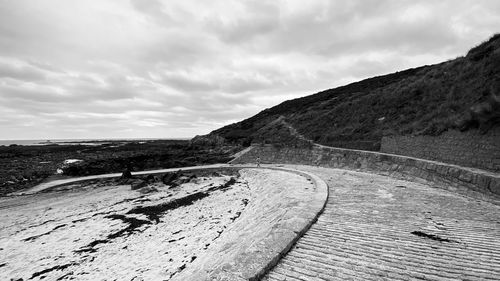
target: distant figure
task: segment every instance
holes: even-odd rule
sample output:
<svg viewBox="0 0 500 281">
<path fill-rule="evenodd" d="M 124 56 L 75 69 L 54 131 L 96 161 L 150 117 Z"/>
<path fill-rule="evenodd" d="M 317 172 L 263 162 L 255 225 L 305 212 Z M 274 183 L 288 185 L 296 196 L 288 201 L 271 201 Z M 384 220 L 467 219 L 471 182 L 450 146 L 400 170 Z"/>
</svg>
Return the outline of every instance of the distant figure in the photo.
<svg viewBox="0 0 500 281">
<path fill-rule="evenodd" d="M 125 169 L 127 170 L 124 170 L 121 176 L 122 179 L 129 179 L 133 178 L 131 173 L 129 169 Z"/>
<path fill-rule="evenodd" d="M 257 163 L 257 167 L 260 167 L 260 163 L 261 161 L 260 157 L 257 157 L 256 161 Z"/>
</svg>

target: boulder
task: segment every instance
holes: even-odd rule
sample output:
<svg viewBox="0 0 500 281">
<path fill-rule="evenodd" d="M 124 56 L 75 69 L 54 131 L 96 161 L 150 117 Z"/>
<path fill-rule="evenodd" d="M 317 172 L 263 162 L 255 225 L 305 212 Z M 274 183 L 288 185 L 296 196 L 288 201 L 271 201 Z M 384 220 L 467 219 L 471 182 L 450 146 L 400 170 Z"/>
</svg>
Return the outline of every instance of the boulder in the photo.
<svg viewBox="0 0 500 281">
<path fill-rule="evenodd" d="M 158 192 L 158 189 L 153 186 L 147 186 L 143 187 L 137 190 L 140 192 L 140 193 L 145 194 L 153 192 Z"/>
<path fill-rule="evenodd" d="M 145 180 L 149 183 L 154 183 L 159 181 L 159 178 L 155 176 L 150 174 L 150 175 L 147 176 Z"/>
<path fill-rule="evenodd" d="M 10 181 L 15 183 L 19 181 L 16 176 L 12 175 L 10 177 Z"/>
<path fill-rule="evenodd" d="M 166 185 L 171 185 L 172 181 L 176 180 L 179 177 L 180 173 L 179 171 L 174 173 L 169 173 L 165 174 L 162 178 L 162 182 Z"/>
<path fill-rule="evenodd" d="M 211 177 L 220 177 L 223 175 L 219 173 L 220 172 L 215 171 L 212 173 L 208 175 Z"/>
<path fill-rule="evenodd" d="M 183 175 L 172 181 L 171 181 L 169 185 L 172 187 L 175 187 L 180 185 L 191 181 L 191 177 Z"/>
<path fill-rule="evenodd" d="M 147 182 L 143 180 L 135 180 L 131 182 L 131 188 L 132 190 L 136 190 L 146 186 L 147 184 Z"/>
</svg>

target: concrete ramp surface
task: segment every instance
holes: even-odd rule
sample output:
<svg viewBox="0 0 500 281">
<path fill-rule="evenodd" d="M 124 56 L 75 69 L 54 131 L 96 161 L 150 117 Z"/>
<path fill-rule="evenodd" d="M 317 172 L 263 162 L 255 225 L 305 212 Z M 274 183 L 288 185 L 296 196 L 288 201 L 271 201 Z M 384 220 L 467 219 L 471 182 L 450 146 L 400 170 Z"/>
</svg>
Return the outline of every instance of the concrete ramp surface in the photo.
<svg viewBox="0 0 500 281">
<path fill-rule="evenodd" d="M 371 174 L 342 170 L 302 166 L 297 168 L 320 176 L 329 185 L 329 197 L 326 208 L 318 220 L 269 274 L 263 280 L 269 281 L 284 280 L 290 281 L 299 280 L 500 280 L 500 206 L 467 197 L 427 185 Z"/>
</svg>

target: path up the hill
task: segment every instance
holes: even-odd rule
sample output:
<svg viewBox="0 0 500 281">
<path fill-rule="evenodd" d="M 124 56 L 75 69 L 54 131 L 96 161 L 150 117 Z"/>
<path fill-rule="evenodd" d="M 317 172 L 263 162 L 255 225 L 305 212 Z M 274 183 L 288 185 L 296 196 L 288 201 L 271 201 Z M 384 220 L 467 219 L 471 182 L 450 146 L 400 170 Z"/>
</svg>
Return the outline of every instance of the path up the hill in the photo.
<svg viewBox="0 0 500 281">
<path fill-rule="evenodd" d="M 318 220 L 269 274 L 263 280 L 269 281 L 284 280 L 290 281 L 295 280 L 500 280 L 500 206 L 472 199 L 427 185 L 376 175 L 343 170 L 304 166 L 291 166 L 298 169 L 314 173 L 327 182 L 330 193 L 326 208 Z"/>
</svg>

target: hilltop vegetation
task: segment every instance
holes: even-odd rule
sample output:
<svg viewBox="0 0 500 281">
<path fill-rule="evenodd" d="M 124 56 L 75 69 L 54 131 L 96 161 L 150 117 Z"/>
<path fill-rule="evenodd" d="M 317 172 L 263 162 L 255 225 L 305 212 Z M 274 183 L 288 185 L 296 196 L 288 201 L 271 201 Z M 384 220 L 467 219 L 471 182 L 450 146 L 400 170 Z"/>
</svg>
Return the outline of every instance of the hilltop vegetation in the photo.
<svg viewBox="0 0 500 281">
<path fill-rule="evenodd" d="M 252 117 L 216 130 L 210 134 L 221 136 L 229 142 L 247 145 L 258 140 L 262 141 L 257 132 L 279 118 L 292 126 L 300 135 L 317 143 L 332 146 L 373 150 L 378 150 L 383 135 L 438 135 L 449 129 L 468 130 L 472 128 L 479 128 L 480 133 L 487 133 L 491 128 L 499 125 L 500 113 L 500 33 L 485 42 L 471 49 L 466 56 L 434 65 L 424 66 L 364 80 L 297 99 L 286 101 L 274 107 L 267 109 Z"/>
</svg>

